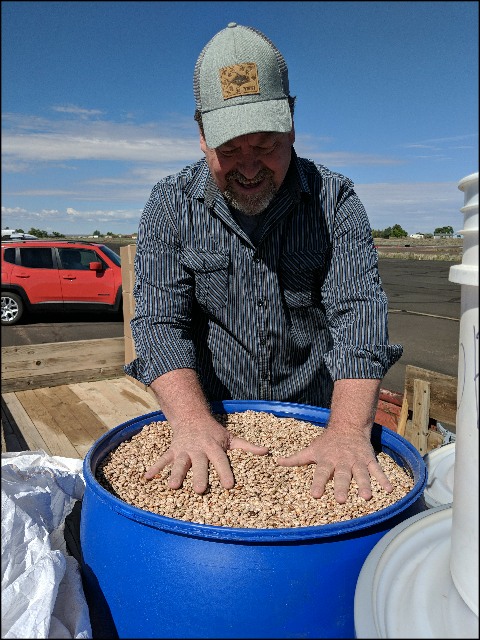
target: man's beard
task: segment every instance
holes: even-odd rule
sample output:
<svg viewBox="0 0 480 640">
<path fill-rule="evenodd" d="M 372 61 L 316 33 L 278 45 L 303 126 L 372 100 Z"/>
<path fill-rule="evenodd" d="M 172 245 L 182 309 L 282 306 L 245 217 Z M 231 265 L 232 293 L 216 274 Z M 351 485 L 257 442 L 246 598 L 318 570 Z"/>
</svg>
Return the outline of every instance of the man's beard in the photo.
<svg viewBox="0 0 480 640">
<path fill-rule="evenodd" d="M 267 207 L 273 199 L 277 191 L 276 187 L 273 180 L 273 172 L 267 168 L 263 168 L 253 180 L 248 180 L 239 172 L 235 170 L 230 172 L 226 176 L 226 186 L 224 195 L 229 204 L 242 213 L 253 216 L 262 213 Z M 235 181 L 245 184 L 257 184 L 263 180 L 265 180 L 265 184 L 261 192 L 251 195 L 237 192 L 235 188 Z"/>
</svg>

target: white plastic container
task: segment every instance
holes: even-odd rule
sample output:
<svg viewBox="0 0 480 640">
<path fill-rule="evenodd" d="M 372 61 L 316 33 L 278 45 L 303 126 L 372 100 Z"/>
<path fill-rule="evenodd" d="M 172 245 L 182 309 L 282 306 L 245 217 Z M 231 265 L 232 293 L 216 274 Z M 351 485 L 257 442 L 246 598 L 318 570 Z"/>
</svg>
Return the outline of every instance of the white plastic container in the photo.
<svg viewBox="0 0 480 640">
<path fill-rule="evenodd" d="M 478 618 L 465 603 L 452 582 L 449 564 L 453 506 L 439 506 L 431 509 L 410 518 L 396 526 L 381 539 L 370 553 L 361 570 L 356 587 L 354 605 L 355 637 L 360 639 L 395 638 L 478 638 Z"/>
<path fill-rule="evenodd" d="M 457 396 L 456 444 L 453 501 L 454 502 L 450 567 L 452 578 L 458 591 L 471 610 L 478 616 L 479 546 L 478 542 L 479 520 L 479 383 L 479 371 L 478 236 L 479 232 L 478 221 L 478 203 L 479 173 L 474 173 L 461 180 L 458 186 L 464 193 L 464 205 L 461 210 L 464 215 L 464 243 L 462 264 L 451 267 L 449 279 L 461 284 L 461 313 L 459 343 L 458 383 Z"/>
<path fill-rule="evenodd" d="M 356 586 L 354 612 L 356 638 L 479 638 L 478 597 L 479 572 L 478 563 L 478 512 L 479 458 L 478 453 L 479 389 L 478 248 L 478 172 L 461 180 L 458 186 L 464 193 L 464 248 L 462 265 L 451 266 L 449 279 L 461 285 L 461 319 L 460 323 L 456 431 L 454 463 L 448 460 L 447 451 L 438 454 L 437 466 L 428 482 L 426 500 L 428 505 L 428 486 L 432 490 L 439 476 L 449 483 L 453 466 L 452 500 L 450 505 L 434 506 L 427 511 L 406 520 L 394 528 L 375 545 L 363 565 Z M 442 463 L 451 468 L 441 470 Z"/>
<path fill-rule="evenodd" d="M 453 500 L 455 453 L 456 443 L 454 442 L 432 450 L 423 457 L 427 468 L 428 478 L 426 487 L 424 493 L 424 498 L 428 507 L 432 508 L 444 505 L 450 505 Z"/>
</svg>

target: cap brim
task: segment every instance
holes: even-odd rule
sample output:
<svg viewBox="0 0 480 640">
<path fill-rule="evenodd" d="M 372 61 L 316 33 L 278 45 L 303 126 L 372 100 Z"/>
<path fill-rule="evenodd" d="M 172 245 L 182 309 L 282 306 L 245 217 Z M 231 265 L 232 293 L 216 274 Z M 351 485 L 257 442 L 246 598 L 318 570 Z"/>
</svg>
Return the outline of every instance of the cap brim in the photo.
<svg viewBox="0 0 480 640">
<path fill-rule="evenodd" d="M 292 118 L 287 98 L 278 100 L 259 101 L 228 106 L 202 114 L 202 120 L 205 140 L 208 147 L 215 148 L 236 137 L 247 134 L 266 131 L 271 132 L 289 133 L 292 129 Z"/>
</svg>

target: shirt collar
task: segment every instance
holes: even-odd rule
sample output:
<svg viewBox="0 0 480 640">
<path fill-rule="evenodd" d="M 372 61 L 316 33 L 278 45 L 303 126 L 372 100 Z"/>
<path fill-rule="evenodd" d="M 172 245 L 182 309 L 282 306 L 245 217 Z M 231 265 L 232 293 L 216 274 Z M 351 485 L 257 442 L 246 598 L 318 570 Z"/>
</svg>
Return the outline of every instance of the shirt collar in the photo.
<svg viewBox="0 0 480 640">
<path fill-rule="evenodd" d="M 293 147 L 292 149 L 292 159 L 291 163 L 290 168 L 294 167 L 299 193 L 302 194 L 304 193 L 310 195 L 310 190 L 307 177 L 303 169 L 303 167 Z"/>
</svg>

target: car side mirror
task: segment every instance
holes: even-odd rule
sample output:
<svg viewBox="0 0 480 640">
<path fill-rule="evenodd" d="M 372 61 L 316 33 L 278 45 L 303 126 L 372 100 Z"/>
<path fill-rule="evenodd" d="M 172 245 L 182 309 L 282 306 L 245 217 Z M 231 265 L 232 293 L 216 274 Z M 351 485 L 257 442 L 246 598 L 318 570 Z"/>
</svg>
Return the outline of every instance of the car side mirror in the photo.
<svg viewBox="0 0 480 640">
<path fill-rule="evenodd" d="M 92 270 L 99 271 L 103 270 L 103 266 L 101 262 L 90 262 L 89 265 L 89 269 Z"/>
</svg>

